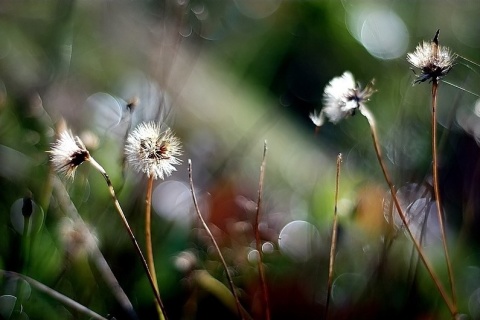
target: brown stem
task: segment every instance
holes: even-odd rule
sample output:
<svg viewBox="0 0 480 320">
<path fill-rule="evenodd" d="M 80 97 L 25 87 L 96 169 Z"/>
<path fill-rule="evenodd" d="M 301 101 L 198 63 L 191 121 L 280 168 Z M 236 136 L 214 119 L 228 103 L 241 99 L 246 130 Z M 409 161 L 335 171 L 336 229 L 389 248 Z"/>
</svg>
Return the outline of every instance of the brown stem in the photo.
<svg viewBox="0 0 480 320">
<path fill-rule="evenodd" d="M 334 212 L 334 216 L 333 220 L 332 233 L 331 245 L 329 259 L 329 267 L 328 276 L 327 291 L 326 304 L 325 315 L 325 319 L 328 319 L 329 313 L 329 306 L 332 286 L 333 278 L 333 270 L 335 259 L 335 255 L 337 240 L 337 226 L 338 222 L 337 207 L 338 203 L 339 183 L 340 170 L 342 159 L 342 155 L 341 153 L 337 155 L 336 170 L 335 196 Z"/>
<path fill-rule="evenodd" d="M 156 289 L 158 292 L 158 283 L 155 269 L 153 253 L 151 231 L 151 203 L 153 184 L 153 174 L 148 178 L 147 185 L 146 195 L 145 206 L 146 204 L 145 213 L 145 223 L 146 251 L 146 255 L 147 263 Z M 164 316 L 161 308 L 157 301 L 155 301 L 157 312 L 159 315 L 159 319 L 163 320 Z"/>
<path fill-rule="evenodd" d="M 450 284 L 450 288 L 452 293 L 452 301 L 456 311 L 456 298 L 454 282 L 453 272 L 449 255 L 446 237 L 445 227 L 443 219 L 443 209 L 441 205 L 441 201 L 439 187 L 438 167 L 437 146 L 436 142 L 437 138 L 436 113 L 437 105 L 438 86 L 438 82 L 435 78 L 432 81 L 432 151 L 433 164 L 432 166 L 433 176 L 433 185 L 436 202 L 438 218 L 439 221 L 443 247 L 447 266 L 448 276 Z"/>
<path fill-rule="evenodd" d="M 263 255 L 261 246 L 261 242 L 259 228 L 259 222 L 260 212 L 263 190 L 263 186 L 265 171 L 266 164 L 267 142 L 265 141 L 264 145 L 264 149 L 262 162 L 260 170 L 259 186 L 258 191 L 258 196 L 256 212 L 254 228 L 254 231 L 256 243 L 256 249 L 259 255 L 258 267 L 258 271 L 260 275 L 260 279 L 263 296 L 263 300 L 265 307 L 265 319 L 270 320 L 271 316 L 269 301 L 268 290 L 265 275 L 263 263 Z"/>
<path fill-rule="evenodd" d="M 383 161 L 376 131 L 375 120 L 372 113 L 367 109 L 365 105 L 361 105 L 360 111 L 367 119 L 370 126 L 375 152 L 383 173 L 385 179 L 389 187 L 394 204 L 397 210 L 410 238 L 411 238 L 418 253 L 429 274 L 450 311 L 453 317 L 455 317 L 457 313 L 456 307 L 451 301 L 433 268 L 427 259 L 425 254 L 419 243 L 408 226 L 407 220 L 402 208 L 396 195 L 396 190 L 391 180 L 386 167 Z"/>
<path fill-rule="evenodd" d="M 191 192 L 196 213 L 212 242 L 221 260 L 221 262 L 225 270 L 229 285 L 233 295 L 234 296 L 238 314 L 242 320 L 244 319 L 240 302 L 234 286 L 233 280 L 230 274 L 228 267 L 219 247 L 214 237 L 205 221 L 202 216 L 199 208 L 194 189 L 192 173 L 192 166 L 191 159 L 188 160 L 189 179 Z"/>
<path fill-rule="evenodd" d="M 109 177 L 103 167 L 90 156 L 89 160 L 94 167 L 100 172 L 106 181 L 109 190 L 116 210 L 120 217 L 135 248 L 137 253 L 141 260 L 144 269 L 147 275 L 150 284 L 155 296 L 156 301 L 161 308 L 162 312 L 166 319 L 167 319 L 164 305 L 163 304 L 159 292 L 156 287 L 155 283 L 151 274 L 144 256 L 133 233 L 125 216 L 116 196 L 114 189 Z"/>
</svg>

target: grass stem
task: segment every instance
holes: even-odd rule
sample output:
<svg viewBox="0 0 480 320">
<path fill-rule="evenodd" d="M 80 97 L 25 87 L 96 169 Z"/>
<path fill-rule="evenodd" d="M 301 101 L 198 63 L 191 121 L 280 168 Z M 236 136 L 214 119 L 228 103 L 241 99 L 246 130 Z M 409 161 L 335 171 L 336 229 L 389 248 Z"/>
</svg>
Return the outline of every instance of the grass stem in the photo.
<svg viewBox="0 0 480 320">
<path fill-rule="evenodd" d="M 147 263 L 156 289 L 158 292 L 158 284 L 156 276 L 153 253 L 151 231 L 151 203 L 153 184 L 153 175 L 148 178 L 147 183 L 146 197 L 145 204 L 146 208 L 145 209 L 145 225 L 146 249 Z M 159 315 L 160 320 L 164 320 L 164 316 L 161 307 L 156 300 L 156 308 Z"/>
<path fill-rule="evenodd" d="M 436 142 L 437 138 L 436 111 L 437 107 L 438 85 L 438 82 L 435 78 L 432 81 L 432 152 L 433 163 L 432 165 L 433 179 L 433 185 L 437 209 L 439 223 L 447 269 L 451 292 L 452 294 L 452 301 L 456 311 L 456 295 L 455 291 L 454 278 L 450 259 L 448 249 L 446 237 L 445 227 L 443 219 L 443 211 L 441 203 L 440 193 L 439 186 L 438 167 L 437 144 Z"/>
<path fill-rule="evenodd" d="M 234 284 L 227 265 L 222 253 L 214 237 L 205 221 L 202 216 L 200 211 L 195 193 L 193 181 L 192 166 L 191 158 L 190 160 L 189 158 L 188 163 L 189 179 L 191 192 L 196 213 L 212 242 L 220 258 L 222 264 L 225 270 L 229 285 L 235 300 L 238 316 L 243 320 L 244 318 L 242 311 L 241 305 L 237 294 L 235 288 Z"/>
<path fill-rule="evenodd" d="M 338 210 L 337 212 L 338 204 L 339 182 L 341 162 L 342 162 L 342 154 L 338 154 L 336 164 L 336 172 L 335 193 L 334 216 L 333 220 L 331 244 L 329 258 L 329 268 L 328 273 L 327 292 L 325 312 L 325 319 L 328 319 L 329 313 L 329 308 L 333 279 L 333 270 L 335 259 L 335 255 L 337 240 Z"/>
<path fill-rule="evenodd" d="M 382 155 L 377 136 L 375 120 L 372 113 L 370 111 L 366 106 L 362 105 L 359 110 L 366 118 L 369 124 L 373 141 L 375 152 L 383 173 L 385 179 L 389 187 L 394 204 L 405 227 L 409 236 L 412 240 L 415 247 L 419 255 L 429 274 L 446 304 L 453 318 L 457 315 L 457 309 L 446 292 L 443 286 L 426 256 L 420 244 L 410 229 L 405 215 L 396 194 L 396 189 L 391 180 L 387 169 L 382 159 Z"/>
<path fill-rule="evenodd" d="M 265 320 L 271 320 L 271 314 L 269 302 L 268 288 L 267 287 L 264 268 L 263 263 L 263 257 L 262 248 L 259 229 L 259 222 L 263 190 L 265 171 L 266 163 L 267 143 L 265 140 L 264 146 L 263 157 L 260 169 L 259 185 L 258 190 L 258 197 L 256 211 L 254 229 L 255 238 L 259 261 L 258 262 L 258 271 L 260 276 L 260 280 L 262 291 L 263 299 L 265 310 Z"/>
</svg>

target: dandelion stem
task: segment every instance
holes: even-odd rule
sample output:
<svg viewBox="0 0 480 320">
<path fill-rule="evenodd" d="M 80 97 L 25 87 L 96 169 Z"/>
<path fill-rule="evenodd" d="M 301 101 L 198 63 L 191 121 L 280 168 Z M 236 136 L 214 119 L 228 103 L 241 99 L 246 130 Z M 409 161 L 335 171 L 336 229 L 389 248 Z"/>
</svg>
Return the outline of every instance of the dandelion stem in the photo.
<svg viewBox="0 0 480 320">
<path fill-rule="evenodd" d="M 390 191 L 395 207 L 397 210 L 410 238 L 411 238 L 418 253 L 429 274 L 446 304 L 451 314 L 455 317 L 457 313 L 456 308 L 447 294 L 443 286 L 430 263 L 427 259 L 425 254 L 419 243 L 408 226 L 407 220 L 396 194 L 396 189 L 391 180 L 386 167 L 383 161 L 381 151 L 378 140 L 375 121 L 373 115 L 367 107 L 363 105 L 359 109 L 362 114 L 367 118 L 371 131 L 375 152 L 383 173 L 385 179 L 389 187 Z"/>
<path fill-rule="evenodd" d="M 160 297 L 159 291 L 158 291 L 144 256 L 133 233 L 125 216 L 116 196 L 113 186 L 108 175 L 101 165 L 97 162 L 90 155 L 89 159 L 90 163 L 100 172 L 106 181 L 108 187 L 115 206 L 116 210 L 120 217 L 136 250 L 136 251 L 140 258 L 144 269 L 147 275 L 150 284 L 154 293 L 156 301 L 160 307 L 166 319 L 166 315 L 165 308 Z"/>
<path fill-rule="evenodd" d="M 152 245 L 151 228 L 151 202 L 154 176 L 152 175 L 148 178 L 147 185 L 146 195 L 145 206 L 146 204 L 145 213 L 145 229 L 146 245 L 146 249 L 147 261 L 149 269 L 151 273 L 155 288 L 158 292 L 158 284 L 156 276 L 153 253 Z M 157 311 L 161 320 L 163 320 L 164 316 L 159 304 L 156 302 Z"/>
<path fill-rule="evenodd" d="M 456 298 L 453 274 L 451 263 L 449 256 L 447 243 L 444 223 L 443 218 L 443 210 L 441 205 L 441 201 L 439 188 L 438 167 L 437 146 L 436 141 L 437 137 L 436 114 L 437 105 L 438 87 L 438 83 L 437 79 L 433 79 L 432 82 L 432 151 L 433 164 L 432 166 L 433 176 L 433 184 L 437 208 L 437 212 L 445 257 L 452 296 L 452 300 L 455 312 L 456 314 Z"/>
<path fill-rule="evenodd" d="M 263 255 L 261 246 L 261 242 L 259 228 L 259 221 L 263 190 L 263 186 L 265 171 L 266 164 L 267 142 L 265 141 L 264 145 L 264 149 L 262 162 L 260 170 L 259 186 L 258 191 L 258 196 L 256 212 L 254 228 L 254 231 L 256 243 L 256 249 L 259 255 L 258 268 L 262 290 L 263 296 L 263 300 L 265 308 L 265 319 L 270 320 L 271 316 L 270 311 L 268 291 L 265 275 L 263 263 Z"/>
<path fill-rule="evenodd" d="M 327 286 L 327 292 L 325 314 L 325 319 L 328 319 L 329 311 L 329 306 L 332 286 L 333 278 L 333 270 L 335 259 L 335 255 L 337 240 L 337 229 L 338 219 L 337 208 L 338 202 L 339 184 L 340 170 L 342 159 L 342 155 L 341 153 L 337 155 L 336 170 L 335 194 L 334 215 L 332 229 L 332 234 L 330 251 L 329 260 L 328 281 Z"/>
<path fill-rule="evenodd" d="M 235 300 L 238 316 L 243 320 L 244 318 L 242 311 L 241 305 L 237 294 L 235 290 L 234 284 L 227 265 L 222 253 L 214 237 L 205 221 L 202 216 L 200 211 L 196 197 L 193 183 L 192 164 L 191 159 L 189 159 L 188 162 L 189 177 L 190 187 L 194 204 L 195 210 L 201 222 L 212 242 L 221 260 L 221 262 L 225 270 L 229 285 Z"/>
<path fill-rule="evenodd" d="M 29 283 L 33 287 L 39 291 L 42 292 L 59 301 L 68 307 L 84 314 L 93 319 L 107 320 L 107 318 L 103 317 L 86 307 L 68 297 L 49 287 L 27 276 L 11 271 L 0 270 L 0 274 L 7 277 L 13 277 L 22 279 Z"/>
</svg>

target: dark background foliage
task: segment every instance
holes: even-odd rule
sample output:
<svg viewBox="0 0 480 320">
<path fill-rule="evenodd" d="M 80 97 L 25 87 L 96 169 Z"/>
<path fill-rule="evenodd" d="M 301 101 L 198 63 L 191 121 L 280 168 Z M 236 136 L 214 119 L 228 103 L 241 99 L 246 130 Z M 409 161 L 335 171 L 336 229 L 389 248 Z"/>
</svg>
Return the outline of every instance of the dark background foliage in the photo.
<svg viewBox="0 0 480 320">
<path fill-rule="evenodd" d="M 0 268 L 25 274 L 102 314 L 122 319 L 128 317 L 114 297 L 92 255 L 69 251 L 62 233 L 62 221 L 77 212 L 96 234 L 100 250 L 141 319 L 156 317 L 152 294 L 138 259 L 116 213 L 101 175 L 86 164 L 80 167 L 74 181 L 59 180 L 49 167 L 47 152 L 57 132 L 66 126 L 82 138 L 96 160 L 105 167 L 143 249 L 143 219 L 146 179 L 123 165 L 122 155 L 125 133 L 141 121 L 159 120 L 171 126 L 184 144 L 183 164 L 165 181 L 155 181 L 153 235 L 159 285 L 170 319 L 233 318 L 232 310 L 191 270 L 204 270 L 226 285 L 225 275 L 218 259 L 194 215 L 188 184 L 187 159 L 192 159 L 195 181 L 202 206 L 234 276 L 244 306 L 255 319 L 263 316 L 256 266 L 252 228 L 264 139 L 269 141 L 261 231 L 273 319 L 307 319 L 324 317 L 330 235 L 334 204 L 336 154 L 343 153 L 339 208 L 340 232 L 331 309 L 334 318 L 449 318 L 448 311 L 411 247 L 411 242 L 399 231 L 392 245 L 387 247 L 383 199 L 387 189 L 378 166 L 365 119 L 357 115 L 337 125 L 327 124 L 316 131 L 307 115 L 321 108 L 323 89 L 330 79 L 349 69 L 364 86 L 374 78 L 376 91 L 368 105 L 376 117 L 383 151 L 397 186 L 410 196 L 408 206 L 420 199 L 430 200 L 431 173 L 430 84 L 411 85 L 415 77 L 405 58 L 422 41 L 429 41 L 440 28 L 440 42 L 460 55 L 446 80 L 460 88 L 441 82 L 439 92 L 439 138 L 441 189 L 445 208 L 449 243 L 457 284 L 459 311 L 471 319 L 480 317 L 480 292 L 478 168 L 480 126 L 478 56 L 480 46 L 477 1 L 219 1 L 11 1 L 0 3 Z M 2 276 L 0 283 L 0 311 L 3 317 L 17 319 L 78 319 L 88 318 L 13 277 Z M 23 235 L 21 209 L 18 201 L 31 194 L 37 208 L 29 237 Z M 436 241 L 425 246 L 446 287 L 447 280 L 443 257 Z M 131 101 L 138 102 L 132 110 L 126 107 Z M 416 210 L 422 215 L 428 211 L 424 206 Z M 437 229 L 428 231 L 438 241 Z M 427 196 L 418 192 L 426 187 Z"/>
</svg>

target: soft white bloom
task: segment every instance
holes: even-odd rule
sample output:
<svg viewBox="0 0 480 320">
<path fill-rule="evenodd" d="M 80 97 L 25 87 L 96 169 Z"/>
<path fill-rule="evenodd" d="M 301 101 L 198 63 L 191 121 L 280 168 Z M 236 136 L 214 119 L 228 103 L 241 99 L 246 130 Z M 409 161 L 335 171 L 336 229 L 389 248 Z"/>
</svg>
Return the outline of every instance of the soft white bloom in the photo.
<svg viewBox="0 0 480 320">
<path fill-rule="evenodd" d="M 68 178 L 74 179 L 75 172 L 79 165 L 86 161 L 90 160 L 90 154 L 83 143 L 78 136 L 74 137 L 70 131 L 65 131 L 60 134 L 59 138 L 54 144 L 53 142 L 50 152 L 50 160 L 55 171 L 64 174 Z"/>
<path fill-rule="evenodd" d="M 348 71 L 345 71 L 342 76 L 333 78 L 327 85 L 324 90 L 323 101 L 324 106 L 320 113 L 315 112 L 309 116 L 316 126 L 322 126 L 325 116 L 330 121 L 335 124 L 344 119 L 354 114 L 356 110 L 364 104 L 374 92 L 374 89 L 369 85 L 362 90 L 360 86 L 356 83 L 352 74 Z"/>
<path fill-rule="evenodd" d="M 171 175 L 172 172 L 177 170 L 174 166 L 180 164 L 181 161 L 177 158 L 181 153 L 181 148 L 180 141 L 172 132 L 169 128 L 162 130 L 161 126 L 154 122 L 142 123 L 136 127 L 134 131 L 128 136 L 125 148 L 125 152 L 127 161 L 136 171 L 146 173 L 148 177 L 164 179 L 164 177 Z"/>
<path fill-rule="evenodd" d="M 343 119 L 344 119 L 353 114 L 358 105 L 355 99 L 350 99 L 356 86 L 353 76 L 350 72 L 346 71 L 341 77 L 336 77 L 331 80 L 325 88 L 323 98 L 324 107 L 323 108 L 323 112 L 331 122 L 336 123 Z"/>
<path fill-rule="evenodd" d="M 438 30 L 434 38 L 431 42 L 424 42 L 418 45 L 413 53 L 407 53 L 407 60 L 412 66 L 421 70 L 422 72 L 413 83 L 423 82 L 430 79 L 434 79 L 437 80 L 446 75 L 452 67 L 457 55 L 452 53 L 448 47 L 440 46 L 438 43 L 438 36 L 439 32 Z"/>
</svg>

